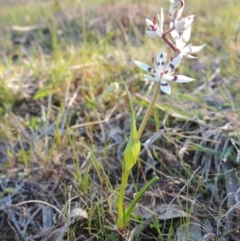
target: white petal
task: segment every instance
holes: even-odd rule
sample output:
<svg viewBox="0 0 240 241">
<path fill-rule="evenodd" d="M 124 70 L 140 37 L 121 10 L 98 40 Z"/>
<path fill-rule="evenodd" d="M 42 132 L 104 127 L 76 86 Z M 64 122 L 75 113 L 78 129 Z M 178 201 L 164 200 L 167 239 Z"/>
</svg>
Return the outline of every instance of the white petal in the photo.
<svg viewBox="0 0 240 241">
<path fill-rule="evenodd" d="M 190 40 L 191 32 L 191 25 L 184 31 L 183 32 L 181 38 L 183 43 L 185 43 L 184 45 L 184 47 L 189 40 Z"/>
<path fill-rule="evenodd" d="M 166 60 L 166 56 L 165 52 L 161 49 L 157 54 L 156 57 L 156 62 L 155 60 L 156 64 L 157 74 L 161 74 L 159 73 L 163 72 Z"/>
<path fill-rule="evenodd" d="M 146 31 L 149 36 L 153 38 L 159 37 L 159 36 L 161 37 L 162 36 L 162 32 L 161 32 L 159 27 L 158 24 L 155 23 L 155 25 L 151 20 L 147 19 L 146 18 L 146 22 L 148 26 L 148 27 L 150 30 L 151 31 Z"/>
<path fill-rule="evenodd" d="M 162 35 L 156 31 L 146 31 L 146 32 L 150 38 L 161 38 Z"/>
<path fill-rule="evenodd" d="M 185 53 L 195 53 L 202 50 L 206 45 L 205 43 L 204 45 L 200 46 L 196 46 L 190 45 L 185 47 L 184 50 Z"/>
<path fill-rule="evenodd" d="M 174 9 L 172 5 L 171 4 L 169 11 L 169 15 L 170 19 L 173 19 L 174 18 L 174 14 L 176 10 Z"/>
<path fill-rule="evenodd" d="M 171 94 L 171 89 L 169 85 L 166 81 L 162 79 L 161 82 L 160 87 L 162 91 L 168 94 Z"/>
<path fill-rule="evenodd" d="M 168 74 L 172 72 L 181 62 L 183 55 L 183 53 L 180 53 L 180 54 L 171 60 L 168 65 L 166 69 L 165 68 L 165 72 L 167 71 Z"/>
<path fill-rule="evenodd" d="M 188 28 L 192 23 L 194 19 L 194 16 L 196 15 L 191 15 L 189 16 L 184 18 L 179 21 L 177 21 L 179 20 L 175 21 L 175 28 L 178 32 L 182 32 Z"/>
<path fill-rule="evenodd" d="M 167 75 L 165 74 L 162 78 L 168 81 L 170 81 L 180 83 L 190 82 L 194 80 L 194 79 L 188 77 L 183 75 L 172 75 L 174 76 Z"/>
<path fill-rule="evenodd" d="M 180 50 L 184 50 L 183 49 L 188 41 L 189 41 L 191 33 L 191 26 L 190 26 L 185 30 L 183 31 L 178 40 L 177 42 L 176 40 L 176 45 Z M 175 31 L 177 32 L 176 29 Z"/>
<path fill-rule="evenodd" d="M 190 54 L 184 53 L 184 56 L 188 57 L 186 58 L 196 59 L 199 57 L 191 55 Z"/>
<path fill-rule="evenodd" d="M 161 80 L 157 78 L 152 76 L 146 75 L 143 76 L 147 79 L 147 80 L 155 82 L 159 82 Z"/>
<path fill-rule="evenodd" d="M 176 19 L 180 19 L 183 11 L 183 6 L 181 9 L 177 11 L 176 18 Z M 181 2 L 182 2 L 182 1 L 181 0 Z"/>
<path fill-rule="evenodd" d="M 179 0 L 174 3 L 177 5 L 177 16 L 176 17 L 177 19 L 181 17 L 183 11 L 184 5 L 184 0 Z"/>
<path fill-rule="evenodd" d="M 152 73 L 156 72 L 154 71 L 156 70 L 154 70 L 148 65 L 142 62 L 138 61 L 134 61 L 134 62 L 137 66 L 145 71 Z"/>
<path fill-rule="evenodd" d="M 159 21 L 159 24 L 160 32 L 163 33 L 163 29 L 164 19 L 163 9 L 161 7 L 161 12 L 159 17 L 159 13 L 157 16 Z"/>
<path fill-rule="evenodd" d="M 179 38 L 179 34 L 175 29 L 169 33 L 171 34 L 171 35 L 175 41 L 176 42 Z M 170 29 L 173 25 L 173 22 L 170 22 Z"/>
<path fill-rule="evenodd" d="M 169 17 L 172 19 L 176 17 L 177 18 L 176 19 L 180 18 L 184 7 L 184 1 L 180 0 L 178 1 L 174 1 L 171 6 L 169 10 Z M 175 15 L 176 13 L 176 16 Z"/>
<path fill-rule="evenodd" d="M 154 25 L 152 21 L 148 19 L 145 19 L 146 23 L 148 27 L 152 25 Z"/>
</svg>

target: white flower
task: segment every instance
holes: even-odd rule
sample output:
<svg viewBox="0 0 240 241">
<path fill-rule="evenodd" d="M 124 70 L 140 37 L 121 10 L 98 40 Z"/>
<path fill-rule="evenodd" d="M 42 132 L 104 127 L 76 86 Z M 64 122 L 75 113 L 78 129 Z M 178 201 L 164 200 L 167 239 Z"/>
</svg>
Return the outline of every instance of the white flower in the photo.
<svg viewBox="0 0 240 241">
<path fill-rule="evenodd" d="M 191 15 L 187 17 L 180 19 L 181 17 L 182 12 L 184 8 L 184 0 L 171 0 L 172 5 L 170 6 L 169 15 L 170 19 L 172 19 L 174 23 L 174 28 L 175 26 L 176 31 L 181 32 L 185 30 L 190 26 L 194 19 L 194 15 Z"/>
<path fill-rule="evenodd" d="M 165 67 L 166 55 L 163 50 L 161 50 L 157 53 L 155 61 L 154 59 L 154 62 L 155 70 L 146 64 L 138 61 L 134 61 L 136 65 L 145 71 L 151 73 L 151 76 L 148 75 L 144 75 L 145 78 L 151 81 L 158 82 L 160 81 L 160 87 L 162 91 L 168 94 L 171 94 L 171 90 L 168 81 L 176 82 L 181 83 L 193 81 L 194 79 L 188 77 L 183 75 L 174 75 L 174 72 L 176 68 L 180 63 L 182 59 L 182 54 L 180 54 L 176 57 L 172 59 L 169 63 L 165 69 Z"/>
<path fill-rule="evenodd" d="M 170 19 L 178 19 L 182 16 L 181 15 L 184 8 L 184 0 L 173 0 L 169 1 L 173 4 L 170 7 L 169 11 L 169 15 Z"/>
<path fill-rule="evenodd" d="M 194 19 L 195 15 L 190 15 L 190 16 L 182 18 L 181 20 L 176 19 L 174 22 L 174 26 L 177 32 L 181 32 L 185 31 L 188 27 L 190 27 Z"/>
<path fill-rule="evenodd" d="M 205 47 L 206 44 L 205 44 L 201 46 L 193 46 L 193 44 L 192 44 L 185 46 L 188 41 L 189 41 L 191 34 L 191 26 L 189 26 L 186 30 L 181 33 L 183 34 L 179 34 L 176 30 L 171 31 L 171 36 L 174 38 L 176 47 L 179 49 L 182 54 L 189 58 L 198 58 L 190 54 L 195 53 L 201 50 Z M 173 23 L 170 23 L 170 29 L 173 25 Z"/>
<path fill-rule="evenodd" d="M 164 17 L 163 10 L 161 7 L 161 12 L 160 17 L 158 13 L 157 15 L 158 21 L 160 23 L 157 23 L 157 19 L 155 17 L 154 21 L 152 21 L 148 19 L 146 19 L 146 24 L 147 24 L 149 29 L 151 30 L 145 32 L 150 36 L 148 37 L 155 38 L 160 38 L 162 37 L 163 29 Z"/>
</svg>

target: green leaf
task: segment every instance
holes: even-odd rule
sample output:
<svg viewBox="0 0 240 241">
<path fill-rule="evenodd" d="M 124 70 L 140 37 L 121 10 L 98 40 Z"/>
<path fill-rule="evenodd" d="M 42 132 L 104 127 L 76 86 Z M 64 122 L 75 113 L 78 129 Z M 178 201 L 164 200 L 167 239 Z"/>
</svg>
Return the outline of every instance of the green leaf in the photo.
<svg viewBox="0 0 240 241">
<path fill-rule="evenodd" d="M 126 85 L 125 82 L 123 82 L 125 86 L 128 95 L 130 106 L 131 124 L 131 130 L 130 137 L 128 141 L 127 145 L 124 151 L 124 167 L 126 171 L 130 171 L 136 163 L 140 152 L 140 148 L 141 148 L 140 142 L 137 136 L 137 132 L 135 116 L 132 103 L 131 97 Z"/>
<path fill-rule="evenodd" d="M 41 98 L 44 98 L 48 96 L 53 93 L 54 90 L 45 88 L 39 91 L 33 96 L 33 100 L 37 100 Z"/>
<path fill-rule="evenodd" d="M 118 220 L 117 224 L 118 228 L 125 228 L 135 207 L 139 200 L 150 186 L 159 179 L 156 175 L 155 177 L 154 177 L 144 185 L 144 186 L 137 194 L 126 210 L 122 211 L 121 215 L 119 217 L 118 215 Z"/>
<path fill-rule="evenodd" d="M 191 143 L 188 147 L 189 150 L 193 150 L 195 151 L 207 153 L 209 154 L 220 155 L 221 153 L 220 151 L 214 150 L 210 148 L 208 148 L 196 143 Z"/>
<path fill-rule="evenodd" d="M 131 172 L 125 171 L 124 171 L 122 175 L 121 182 L 121 186 L 120 191 L 119 198 L 117 203 L 118 215 L 117 225 L 118 229 L 124 229 L 127 223 L 125 218 L 124 201 L 124 196 L 127 183 L 129 174 Z"/>
<path fill-rule="evenodd" d="M 144 186 L 137 194 L 126 210 L 125 213 L 125 221 L 128 222 L 128 220 L 129 220 L 134 208 L 135 208 L 135 207 L 139 200 L 151 185 L 159 179 L 156 175 L 155 177 L 154 177 L 144 185 Z"/>
<path fill-rule="evenodd" d="M 137 137 L 137 131 L 135 117 L 131 98 L 130 94 L 126 85 L 124 81 L 123 81 L 129 100 L 130 105 L 131 125 L 131 130 L 130 137 L 128 141 L 127 145 L 124 151 L 124 164 L 122 176 L 121 181 L 121 187 L 118 201 L 117 205 L 118 213 L 118 218 L 117 225 L 119 229 L 125 228 L 127 221 L 125 218 L 124 203 L 124 196 L 129 174 L 131 170 L 136 163 L 139 155 L 141 146 L 140 143 L 139 139 Z"/>
</svg>

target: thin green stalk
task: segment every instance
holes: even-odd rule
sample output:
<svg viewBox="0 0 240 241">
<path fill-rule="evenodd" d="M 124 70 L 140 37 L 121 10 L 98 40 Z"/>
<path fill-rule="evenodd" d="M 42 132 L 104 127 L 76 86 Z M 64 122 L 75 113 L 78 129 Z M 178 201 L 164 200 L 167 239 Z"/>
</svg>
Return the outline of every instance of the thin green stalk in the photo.
<svg viewBox="0 0 240 241">
<path fill-rule="evenodd" d="M 141 124 L 137 134 L 137 140 L 139 140 L 140 139 L 142 134 L 144 130 L 150 115 L 156 100 L 158 95 L 159 95 L 160 89 L 160 84 L 161 84 L 159 81 L 155 89 L 154 93 L 150 102 L 147 110 Z"/>
</svg>

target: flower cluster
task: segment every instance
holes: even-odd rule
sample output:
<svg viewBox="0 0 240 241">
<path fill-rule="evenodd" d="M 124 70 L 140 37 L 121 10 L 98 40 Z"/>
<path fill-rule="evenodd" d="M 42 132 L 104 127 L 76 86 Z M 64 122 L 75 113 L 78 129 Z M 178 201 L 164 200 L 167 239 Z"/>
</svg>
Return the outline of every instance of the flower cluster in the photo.
<svg viewBox="0 0 240 241">
<path fill-rule="evenodd" d="M 186 17 L 182 17 L 182 13 L 184 8 L 185 3 L 184 0 L 171 0 L 171 5 L 169 11 L 170 25 L 168 30 L 164 32 L 163 28 L 164 26 L 164 16 L 163 9 L 161 9 L 160 16 L 158 13 L 157 17 L 154 17 L 153 21 L 146 19 L 146 23 L 149 29 L 150 30 L 146 31 L 147 35 L 152 38 L 162 38 L 165 42 L 174 52 L 174 56 L 169 63 L 165 66 L 166 59 L 166 55 L 162 49 L 157 53 L 156 57 L 153 62 L 154 66 L 154 69 L 146 64 L 138 61 L 134 61 L 136 65 L 142 69 L 151 75 L 144 75 L 146 79 L 150 81 L 159 82 L 161 90 L 167 94 L 171 94 L 171 90 L 168 82 L 175 82 L 182 83 L 191 81 L 195 79 L 193 79 L 183 75 L 175 75 L 176 69 L 181 62 L 183 57 L 184 56 L 188 58 L 197 58 L 193 54 L 203 49 L 205 45 L 199 46 L 195 46 L 191 44 L 186 45 L 190 38 L 191 34 L 191 25 L 194 20 L 194 15 L 190 15 Z M 167 36 L 170 32 L 173 41 L 169 40 Z"/>
</svg>

